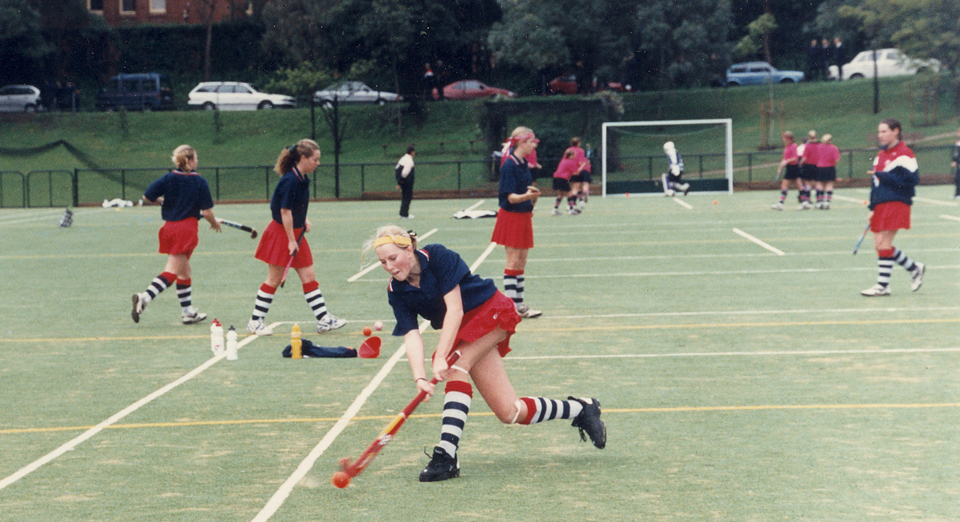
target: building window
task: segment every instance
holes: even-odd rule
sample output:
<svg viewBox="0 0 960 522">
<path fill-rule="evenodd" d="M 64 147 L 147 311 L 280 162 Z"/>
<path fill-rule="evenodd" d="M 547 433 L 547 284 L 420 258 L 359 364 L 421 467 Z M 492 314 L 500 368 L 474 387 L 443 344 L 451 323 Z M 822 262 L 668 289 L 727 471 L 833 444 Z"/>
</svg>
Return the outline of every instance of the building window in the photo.
<svg viewBox="0 0 960 522">
<path fill-rule="evenodd" d="M 150 13 L 161 14 L 166 13 L 167 8 L 166 4 L 167 4 L 166 0 L 150 0 Z"/>
<path fill-rule="evenodd" d="M 134 14 L 136 11 L 136 0 L 121 0 L 120 5 L 120 10 L 122 14 Z"/>
<path fill-rule="evenodd" d="M 103 11 L 103 0 L 87 0 L 88 8 L 90 11 L 101 12 Z"/>
</svg>

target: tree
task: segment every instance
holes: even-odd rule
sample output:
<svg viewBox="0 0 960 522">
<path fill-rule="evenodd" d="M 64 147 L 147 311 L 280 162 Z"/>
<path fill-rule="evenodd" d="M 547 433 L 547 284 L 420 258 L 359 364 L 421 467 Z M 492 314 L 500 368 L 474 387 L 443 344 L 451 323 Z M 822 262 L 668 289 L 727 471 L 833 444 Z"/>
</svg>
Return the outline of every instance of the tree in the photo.
<svg viewBox="0 0 960 522">
<path fill-rule="evenodd" d="M 953 84 L 956 111 L 960 112 L 960 4 L 955 0 L 913 0 L 901 13 L 903 19 L 891 39 L 902 51 L 913 58 L 939 60 L 948 72 Z"/>
<path fill-rule="evenodd" d="M 33 8 L 27 0 L 0 0 L 0 79 L 3 83 L 24 82 L 34 80 L 42 69 L 43 60 L 53 53 L 54 49 L 42 38 L 41 13 Z"/>
</svg>

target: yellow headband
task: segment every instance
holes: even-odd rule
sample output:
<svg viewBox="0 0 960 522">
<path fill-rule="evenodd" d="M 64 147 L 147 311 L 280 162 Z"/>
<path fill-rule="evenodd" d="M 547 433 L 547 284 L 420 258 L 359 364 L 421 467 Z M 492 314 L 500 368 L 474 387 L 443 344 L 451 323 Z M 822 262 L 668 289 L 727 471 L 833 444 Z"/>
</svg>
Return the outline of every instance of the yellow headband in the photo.
<svg viewBox="0 0 960 522">
<path fill-rule="evenodd" d="M 405 247 L 412 246 L 412 242 L 410 238 L 404 236 L 396 235 L 378 237 L 373 243 L 373 247 L 376 248 L 382 245 L 392 243 L 397 245 L 401 247 Z"/>
</svg>

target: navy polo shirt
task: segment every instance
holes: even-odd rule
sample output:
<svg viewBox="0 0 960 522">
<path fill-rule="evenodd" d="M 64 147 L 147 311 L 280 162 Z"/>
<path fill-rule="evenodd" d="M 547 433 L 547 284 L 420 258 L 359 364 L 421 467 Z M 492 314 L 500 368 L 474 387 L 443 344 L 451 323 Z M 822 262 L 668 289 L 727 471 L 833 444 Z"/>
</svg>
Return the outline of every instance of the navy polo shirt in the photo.
<svg viewBox="0 0 960 522">
<path fill-rule="evenodd" d="M 270 206 L 273 220 L 282 225 L 281 209 L 291 209 L 293 220 L 293 228 L 298 229 L 304 227 L 308 208 L 310 193 L 309 186 L 311 180 L 294 168 L 282 176 L 277 185 L 272 197 Z"/>
<path fill-rule="evenodd" d="M 160 196 L 164 198 L 161 209 L 162 219 L 166 221 L 179 221 L 189 218 L 201 219 L 201 210 L 210 209 L 214 206 L 207 181 L 195 172 L 187 173 L 175 170 L 169 172 L 149 185 L 144 193 L 144 197 L 151 201 L 156 201 Z"/>
<path fill-rule="evenodd" d="M 411 331 L 418 329 L 418 315 L 430 321 L 433 328 L 438 330 L 442 328 L 446 307 L 443 297 L 459 284 L 465 313 L 483 304 L 495 294 L 497 289 L 493 281 L 471 273 L 469 268 L 459 254 L 439 244 L 431 244 L 415 252 L 421 265 L 420 288 L 416 287 L 405 281 L 401 281 L 391 278 L 388 287 L 388 300 L 393 309 L 397 323 L 392 335 L 402 336 Z"/>
<path fill-rule="evenodd" d="M 533 181 L 531 172 L 526 161 L 520 159 L 512 153 L 501 167 L 499 189 L 499 206 L 505 210 L 513 212 L 533 212 L 533 204 L 530 200 L 514 204 L 509 202 L 508 195 L 513 194 L 525 194 Z"/>
</svg>

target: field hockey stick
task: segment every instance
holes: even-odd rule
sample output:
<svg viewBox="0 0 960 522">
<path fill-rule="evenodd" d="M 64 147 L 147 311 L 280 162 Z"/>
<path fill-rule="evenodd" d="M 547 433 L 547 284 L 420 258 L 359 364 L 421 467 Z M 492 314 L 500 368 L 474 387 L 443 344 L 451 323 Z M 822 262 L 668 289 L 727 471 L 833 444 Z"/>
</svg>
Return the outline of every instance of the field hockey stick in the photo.
<svg viewBox="0 0 960 522">
<path fill-rule="evenodd" d="M 866 235 L 870 228 L 870 227 L 869 223 L 864 230 L 862 234 L 856 243 L 853 251 L 853 255 L 856 255 L 864 240 Z"/>
<path fill-rule="evenodd" d="M 300 244 L 306 231 L 304 226 L 304 228 L 301 232 L 299 237 L 297 241 L 297 249 L 291 255 L 283 273 L 282 278 L 280 283 L 280 287 L 283 288 L 289 271 L 292 265 L 292 263 L 299 249 Z"/>
<path fill-rule="evenodd" d="M 356 477 L 366 468 L 375 457 L 389 442 L 412 413 L 426 397 L 426 392 L 421 390 L 411 402 L 400 412 L 375 440 L 354 462 L 350 462 L 349 458 L 341 458 L 339 472 L 345 473 L 350 478 Z M 447 357 L 448 366 L 452 366 L 461 356 L 460 351 L 455 351 Z M 429 381 L 434 385 L 438 383 L 438 379 L 435 377 Z"/>
<path fill-rule="evenodd" d="M 217 218 L 217 221 L 221 224 L 247 232 L 251 233 L 251 239 L 255 239 L 258 234 L 256 230 L 248 226 L 235 222 L 227 220 L 221 218 Z"/>
</svg>

